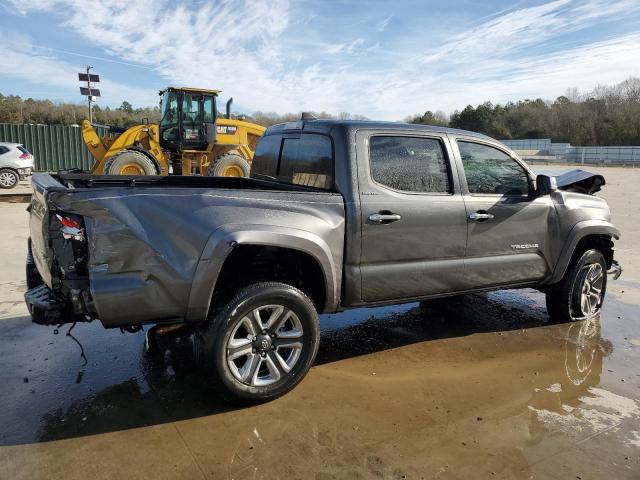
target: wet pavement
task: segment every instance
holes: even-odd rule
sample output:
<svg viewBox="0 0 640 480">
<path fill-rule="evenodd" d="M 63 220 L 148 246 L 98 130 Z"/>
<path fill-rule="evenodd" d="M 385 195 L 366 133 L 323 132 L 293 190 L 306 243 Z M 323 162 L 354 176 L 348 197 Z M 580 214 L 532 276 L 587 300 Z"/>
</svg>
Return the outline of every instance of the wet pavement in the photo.
<svg viewBox="0 0 640 480">
<path fill-rule="evenodd" d="M 255 407 L 237 408 L 222 403 L 216 391 L 206 386 L 184 338 L 167 337 L 157 358 L 144 354 L 144 334 L 104 330 L 98 323 L 77 325 L 67 336 L 68 325 L 59 330 L 31 324 L 18 297 L 24 289 L 22 259 L 26 230 L 24 206 L 0 205 L 2 266 L 0 280 L 0 478 L 226 478 L 249 479 L 294 478 L 465 478 L 640 479 L 640 267 L 633 255 L 640 228 L 630 203 L 639 200 L 632 184 L 640 177 L 637 170 L 605 169 L 609 184 L 603 192 L 624 235 L 615 253 L 626 269 L 621 279 L 611 283 L 601 319 L 569 324 L 549 324 L 542 294 L 532 290 L 504 291 L 374 309 L 362 309 L 321 317 L 322 339 L 316 364 L 296 390 L 273 402 Z"/>
</svg>

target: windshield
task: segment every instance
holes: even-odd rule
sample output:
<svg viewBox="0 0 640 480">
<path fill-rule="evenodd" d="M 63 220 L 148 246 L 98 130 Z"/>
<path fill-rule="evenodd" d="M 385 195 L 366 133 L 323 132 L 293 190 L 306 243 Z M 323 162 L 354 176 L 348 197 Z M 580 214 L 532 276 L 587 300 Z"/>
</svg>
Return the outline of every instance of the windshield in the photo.
<svg viewBox="0 0 640 480">
<path fill-rule="evenodd" d="M 161 141 L 172 143 L 179 143 L 178 112 L 178 105 L 176 92 L 170 91 L 164 92 L 161 102 L 162 114 L 160 124 L 160 129 Z"/>
<path fill-rule="evenodd" d="M 182 108 L 183 124 L 183 138 L 186 143 L 200 143 L 204 137 L 203 126 L 203 95 L 195 93 L 185 92 L 183 94 Z"/>
</svg>

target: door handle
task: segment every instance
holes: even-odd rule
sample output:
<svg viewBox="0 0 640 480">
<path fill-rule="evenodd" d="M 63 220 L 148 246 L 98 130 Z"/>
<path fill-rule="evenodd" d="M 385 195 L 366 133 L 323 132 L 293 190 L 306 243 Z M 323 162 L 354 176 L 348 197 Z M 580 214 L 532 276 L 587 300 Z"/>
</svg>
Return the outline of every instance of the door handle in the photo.
<svg viewBox="0 0 640 480">
<path fill-rule="evenodd" d="M 402 218 L 399 214 L 387 213 L 375 213 L 368 216 L 368 220 L 375 223 L 384 224 L 391 223 L 399 220 Z"/>
<path fill-rule="evenodd" d="M 472 221 L 481 222 L 487 220 L 493 219 L 494 215 L 482 210 L 470 214 L 468 218 Z"/>
</svg>

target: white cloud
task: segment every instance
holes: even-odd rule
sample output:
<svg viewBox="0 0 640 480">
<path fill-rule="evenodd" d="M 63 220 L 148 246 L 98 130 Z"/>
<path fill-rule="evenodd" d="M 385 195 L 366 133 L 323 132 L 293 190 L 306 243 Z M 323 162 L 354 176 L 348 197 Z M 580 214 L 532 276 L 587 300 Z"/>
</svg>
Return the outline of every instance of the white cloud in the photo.
<svg viewBox="0 0 640 480">
<path fill-rule="evenodd" d="M 640 3 L 636 0 L 588 0 L 580 2 L 573 0 L 556 0 L 551 2 L 507 12 L 466 31 L 457 34 L 423 59 L 427 62 L 445 61 L 461 63 L 471 60 L 477 60 L 517 53 L 527 55 L 527 49 L 537 45 L 542 45 L 549 40 L 567 33 L 587 28 L 601 21 L 614 19 L 622 14 L 627 15 L 640 10 Z"/>
<path fill-rule="evenodd" d="M 82 66 L 69 64 L 50 55 L 44 54 L 38 47 L 33 45 L 28 37 L 22 34 L 0 30 L 0 36 L 2 36 L 7 47 L 3 53 L 3 60 L 0 64 L 0 76 L 16 78 L 27 81 L 33 84 L 51 87 L 57 87 L 63 94 L 65 100 L 81 102 L 82 98 L 79 92 L 79 85 L 76 74 L 84 70 Z M 156 94 L 148 89 L 138 89 L 122 84 L 102 75 L 100 85 L 101 91 L 105 93 L 99 100 L 98 104 L 107 103 L 119 104 L 125 98 L 135 105 L 155 105 L 159 99 Z"/>
<path fill-rule="evenodd" d="M 220 88 L 250 110 L 277 111 L 281 112 L 306 110 L 349 111 L 376 118 L 397 119 L 424 109 L 448 111 L 485 100 L 500 101 L 538 96 L 553 98 L 570 86 L 588 89 L 599 83 L 619 82 L 630 75 L 640 75 L 640 34 L 628 34 L 560 49 L 553 43 L 566 34 L 640 12 L 640 2 L 633 0 L 557 0 L 531 7 L 515 8 L 494 15 L 475 26 L 452 35 L 438 46 L 430 42 L 415 41 L 411 50 L 391 51 L 385 38 L 367 49 L 372 39 L 358 38 L 337 43 L 300 41 L 317 26 L 313 12 L 304 23 L 291 21 L 287 0 L 256 2 L 245 0 L 226 0 L 189 5 L 167 0 L 112 1 L 108 3 L 95 0 L 10 0 L 14 10 L 27 14 L 32 11 L 46 11 L 65 28 L 72 29 L 87 42 L 119 60 L 147 66 L 170 84 Z M 61 62 L 50 56 L 23 52 L 14 65 L 25 65 L 29 78 L 52 75 L 52 82 L 68 82 L 55 71 Z M 377 31 L 384 31 L 392 19 L 391 15 L 374 24 Z M 123 99 L 126 86 L 105 83 L 102 90 L 118 89 Z M 323 32 L 314 31 L 315 37 L 323 37 Z M 140 97 L 142 89 L 134 89 Z"/>
</svg>

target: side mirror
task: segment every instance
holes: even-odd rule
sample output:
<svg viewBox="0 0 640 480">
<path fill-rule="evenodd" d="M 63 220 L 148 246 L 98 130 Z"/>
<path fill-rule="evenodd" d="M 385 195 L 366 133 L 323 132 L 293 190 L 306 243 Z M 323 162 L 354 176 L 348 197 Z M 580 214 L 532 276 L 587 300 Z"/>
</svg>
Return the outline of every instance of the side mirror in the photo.
<svg viewBox="0 0 640 480">
<path fill-rule="evenodd" d="M 555 177 L 547 176 L 549 175 L 539 174 L 536 178 L 536 189 L 539 196 L 546 195 L 558 190 L 557 182 Z"/>
</svg>

